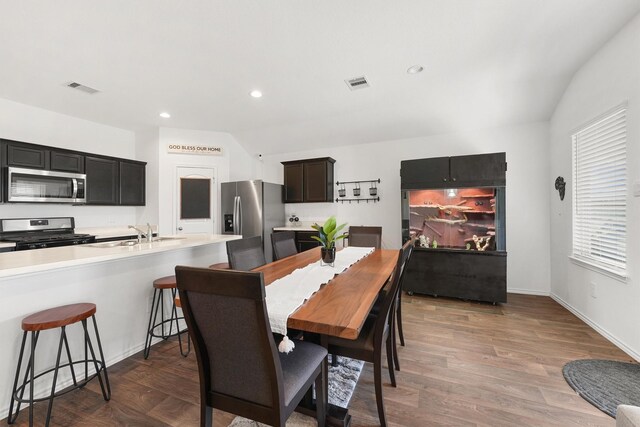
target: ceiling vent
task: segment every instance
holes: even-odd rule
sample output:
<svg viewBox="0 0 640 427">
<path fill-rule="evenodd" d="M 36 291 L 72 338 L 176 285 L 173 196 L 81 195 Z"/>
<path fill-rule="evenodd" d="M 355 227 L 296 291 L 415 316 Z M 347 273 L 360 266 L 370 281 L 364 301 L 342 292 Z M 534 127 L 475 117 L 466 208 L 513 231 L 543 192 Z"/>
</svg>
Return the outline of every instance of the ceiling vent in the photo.
<svg viewBox="0 0 640 427">
<path fill-rule="evenodd" d="M 366 88 L 370 86 L 365 76 L 359 76 L 361 77 L 357 77 L 350 79 L 345 80 L 345 82 L 351 90 L 354 90 Z"/>
<path fill-rule="evenodd" d="M 92 94 L 99 93 L 100 91 L 96 89 L 86 86 L 76 82 L 70 82 L 65 84 L 66 86 L 83 92 L 88 94 Z"/>
</svg>

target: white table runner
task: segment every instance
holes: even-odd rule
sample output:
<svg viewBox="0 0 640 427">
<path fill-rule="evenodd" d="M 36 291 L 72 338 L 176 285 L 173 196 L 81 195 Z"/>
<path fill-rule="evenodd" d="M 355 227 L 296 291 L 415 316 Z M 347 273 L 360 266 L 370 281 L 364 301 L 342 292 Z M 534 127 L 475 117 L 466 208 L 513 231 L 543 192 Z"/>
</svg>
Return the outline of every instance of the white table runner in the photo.
<svg viewBox="0 0 640 427">
<path fill-rule="evenodd" d="M 376 248 L 348 247 L 336 253 L 336 258 L 333 267 L 327 265 L 321 266 L 320 260 L 294 271 L 288 275 L 276 280 L 266 287 L 266 303 L 272 332 L 287 336 L 287 322 L 289 316 L 318 290 L 322 284 L 329 282 L 334 276 L 341 273 L 358 261 L 373 252 Z"/>
</svg>

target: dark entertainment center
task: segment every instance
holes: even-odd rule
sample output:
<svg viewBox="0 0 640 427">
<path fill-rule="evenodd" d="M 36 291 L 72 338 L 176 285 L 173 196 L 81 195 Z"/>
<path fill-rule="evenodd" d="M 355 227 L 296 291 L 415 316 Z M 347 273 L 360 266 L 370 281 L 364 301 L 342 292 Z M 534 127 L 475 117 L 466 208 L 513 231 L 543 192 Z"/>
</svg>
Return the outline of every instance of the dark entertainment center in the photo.
<svg viewBox="0 0 640 427">
<path fill-rule="evenodd" d="M 492 153 L 476 155 L 408 160 L 401 162 L 402 226 L 403 243 L 411 238 L 415 239 L 415 249 L 406 271 L 403 287 L 409 294 L 416 293 L 495 303 L 506 303 L 506 279 L 507 261 L 505 224 L 506 153 Z"/>
</svg>

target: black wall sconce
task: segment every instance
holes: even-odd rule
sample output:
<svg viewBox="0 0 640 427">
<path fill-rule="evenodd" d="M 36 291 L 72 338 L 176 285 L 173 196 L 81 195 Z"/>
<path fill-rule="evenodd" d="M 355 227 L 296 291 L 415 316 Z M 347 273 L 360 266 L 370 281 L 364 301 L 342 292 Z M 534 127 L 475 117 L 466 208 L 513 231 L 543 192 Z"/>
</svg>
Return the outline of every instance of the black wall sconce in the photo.
<svg viewBox="0 0 640 427">
<path fill-rule="evenodd" d="M 559 191 L 559 196 L 561 201 L 564 200 L 566 183 L 563 177 L 562 176 L 558 176 L 555 181 L 555 189 Z"/>
</svg>

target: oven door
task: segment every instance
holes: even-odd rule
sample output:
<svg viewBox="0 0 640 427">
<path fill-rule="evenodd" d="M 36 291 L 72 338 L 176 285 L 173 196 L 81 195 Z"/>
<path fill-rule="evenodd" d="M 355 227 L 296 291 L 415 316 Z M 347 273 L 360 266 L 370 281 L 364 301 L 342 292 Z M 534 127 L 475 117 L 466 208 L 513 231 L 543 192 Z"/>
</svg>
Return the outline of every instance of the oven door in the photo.
<svg viewBox="0 0 640 427">
<path fill-rule="evenodd" d="M 81 204 L 86 202 L 85 192 L 86 184 L 86 174 L 81 174 L 8 167 L 8 172 L 7 187 L 8 185 L 7 198 L 7 202 L 35 202 L 58 203 L 70 203 Z"/>
</svg>

